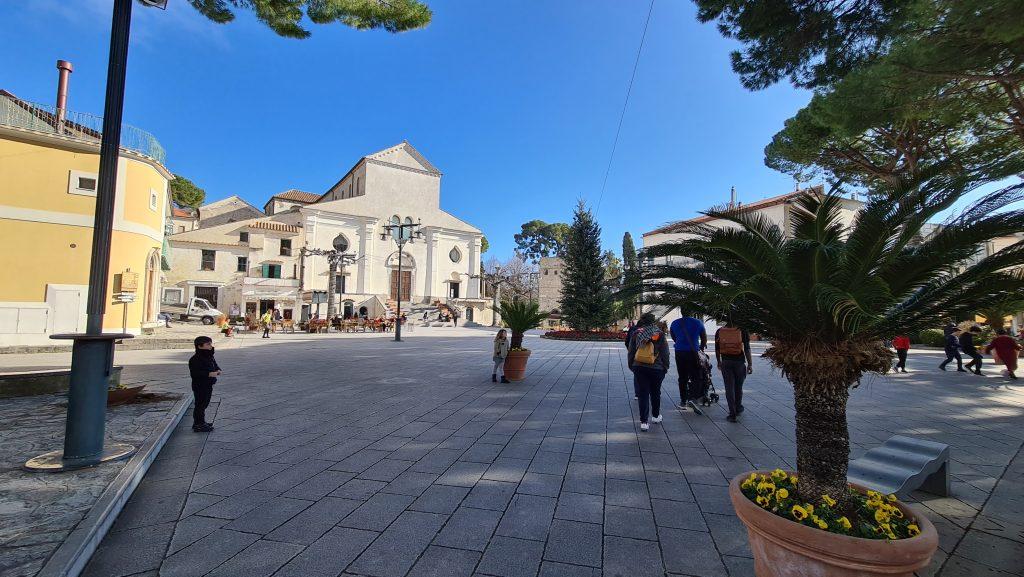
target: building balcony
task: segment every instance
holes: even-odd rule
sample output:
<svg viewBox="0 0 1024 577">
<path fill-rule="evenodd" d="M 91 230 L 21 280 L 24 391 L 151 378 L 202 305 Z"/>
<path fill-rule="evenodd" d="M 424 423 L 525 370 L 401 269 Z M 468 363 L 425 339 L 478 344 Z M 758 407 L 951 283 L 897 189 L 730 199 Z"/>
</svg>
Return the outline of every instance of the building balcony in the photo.
<svg viewBox="0 0 1024 577">
<path fill-rule="evenodd" d="M 263 287 L 286 288 L 297 288 L 301 285 L 299 279 L 281 278 L 274 278 L 252 277 L 246 276 L 243 280 L 243 286 L 247 288 L 257 286 Z"/>
<path fill-rule="evenodd" d="M 98 144 L 100 143 L 103 120 L 100 116 L 66 110 L 60 116 L 53 105 L 38 104 L 18 99 L 8 93 L 0 94 L 0 124 L 20 129 L 47 133 Z M 149 157 L 162 164 L 166 162 L 166 154 L 164 149 L 152 134 L 138 128 L 125 124 L 121 127 L 121 138 L 120 147 Z"/>
</svg>

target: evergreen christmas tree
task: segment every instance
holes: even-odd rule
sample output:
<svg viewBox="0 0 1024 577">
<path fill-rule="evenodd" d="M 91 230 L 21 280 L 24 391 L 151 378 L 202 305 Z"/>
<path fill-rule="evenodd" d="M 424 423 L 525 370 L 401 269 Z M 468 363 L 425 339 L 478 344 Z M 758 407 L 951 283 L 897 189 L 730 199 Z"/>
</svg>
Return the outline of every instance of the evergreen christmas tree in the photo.
<svg viewBox="0 0 1024 577">
<path fill-rule="evenodd" d="M 604 328 L 614 320 L 614 303 L 610 291 L 605 283 L 605 265 L 600 240 L 600 228 L 583 202 L 579 201 L 574 213 L 574 219 L 565 243 L 562 293 L 560 302 L 563 319 L 574 329 L 584 331 Z"/>
</svg>

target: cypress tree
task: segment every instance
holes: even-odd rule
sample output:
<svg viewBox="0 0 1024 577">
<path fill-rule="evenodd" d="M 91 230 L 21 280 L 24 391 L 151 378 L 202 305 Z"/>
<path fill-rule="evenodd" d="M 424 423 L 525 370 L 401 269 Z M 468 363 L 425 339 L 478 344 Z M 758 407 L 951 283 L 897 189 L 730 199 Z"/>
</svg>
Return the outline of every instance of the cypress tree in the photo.
<svg viewBox="0 0 1024 577">
<path fill-rule="evenodd" d="M 620 317 L 631 319 L 636 316 L 636 310 L 638 298 L 635 293 L 629 292 L 631 288 L 639 287 L 641 283 L 641 274 L 637 252 L 631 235 L 628 231 L 623 235 L 622 248 L 622 255 L 624 264 L 623 283 L 623 287 L 626 291 L 627 296 L 620 302 Z"/>
<path fill-rule="evenodd" d="M 574 212 L 574 219 L 565 242 L 562 294 L 560 302 L 563 318 L 573 329 L 586 331 L 603 328 L 613 321 L 614 307 L 611 292 L 605 284 L 605 269 L 600 240 L 600 228 L 581 199 Z"/>
</svg>

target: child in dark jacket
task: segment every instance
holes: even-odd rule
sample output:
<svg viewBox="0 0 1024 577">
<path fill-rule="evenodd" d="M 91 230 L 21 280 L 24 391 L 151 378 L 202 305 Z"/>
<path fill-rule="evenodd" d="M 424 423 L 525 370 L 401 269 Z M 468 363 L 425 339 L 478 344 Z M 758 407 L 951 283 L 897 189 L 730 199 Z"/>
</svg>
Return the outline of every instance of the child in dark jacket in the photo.
<svg viewBox="0 0 1024 577">
<path fill-rule="evenodd" d="M 193 432 L 213 432 L 213 424 L 205 422 L 205 412 L 210 403 L 213 386 L 222 372 L 214 357 L 214 349 L 212 339 L 206 336 L 201 336 L 194 339 L 195 353 L 189 360 L 189 365 L 195 402 L 193 412 Z"/>
</svg>

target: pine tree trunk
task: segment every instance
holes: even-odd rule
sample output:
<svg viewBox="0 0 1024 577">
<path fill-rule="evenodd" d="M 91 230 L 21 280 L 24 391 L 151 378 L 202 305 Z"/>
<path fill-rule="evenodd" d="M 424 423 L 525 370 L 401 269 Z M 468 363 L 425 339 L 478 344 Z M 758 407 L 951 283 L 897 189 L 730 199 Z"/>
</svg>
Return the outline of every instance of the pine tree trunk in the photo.
<svg viewBox="0 0 1024 577">
<path fill-rule="evenodd" d="M 833 386 L 803 386 L 798 382 L 794 382 L 796 417 L 797 465 L 799 474 L 798 489 L 801 499 L 811 503 L 819 503 L 824 493 L 843 504 L 846 500 L 847 474 L 849 451 L 849 435 L 846 412 L 846 408 L 849 392 L 845 383 L 837 383 Z"/>
</svg>

